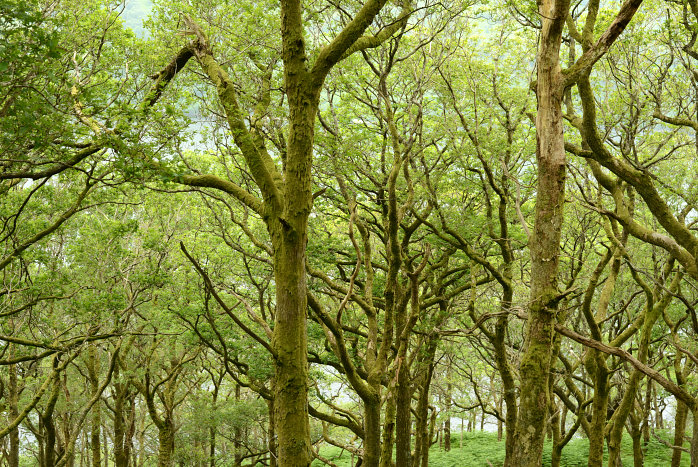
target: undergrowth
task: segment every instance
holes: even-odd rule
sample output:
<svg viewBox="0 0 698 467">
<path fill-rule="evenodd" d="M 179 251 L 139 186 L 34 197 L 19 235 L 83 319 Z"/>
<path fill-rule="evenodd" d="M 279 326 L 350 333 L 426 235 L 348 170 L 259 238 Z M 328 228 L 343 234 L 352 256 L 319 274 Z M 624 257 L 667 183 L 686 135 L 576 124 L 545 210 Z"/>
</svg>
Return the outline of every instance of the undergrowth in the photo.
<svg viewBox="0 0 698 467">
<path fill-rule="evenodd" d="M 463 434 L 463 445 L 460 447 L 460 432 L 452 435 L 452 448 L 448 453 L 435 444 L 431 449 L 429 456 L 429 467 L 502 467 L 504 459 L 504 442 L 497 441 L 497 434 L 487 432 L 471 432 Z M 587 467 L 588 440 L 584 438 L 574 438 L 562 451 L 561 467 Z M 665 467 L 670 465 L 672 451 L 653 437 L 645 447 L 644 467 Z M 326 447 L 320 449 L 320 454 L 333 462 L 339 467 L 351 467 L 351 454 L 333 446 Z M 622 449 L 622 459 L 623 465 L 633 466 L 632 440 L 626 435 L 623 440 Z M 543 457 L 543 467 L 549 467 L 551 462 L 551 443 L 546 441 Z M 684 453 L 681 466 L 690 467 L 690 460 L 688 454 Z M 662 433 L 663 440 L 673 439 L 670 433 Z M 312 465 L 316 467 L 324 465 L 316 460 Z"/>
</svg>

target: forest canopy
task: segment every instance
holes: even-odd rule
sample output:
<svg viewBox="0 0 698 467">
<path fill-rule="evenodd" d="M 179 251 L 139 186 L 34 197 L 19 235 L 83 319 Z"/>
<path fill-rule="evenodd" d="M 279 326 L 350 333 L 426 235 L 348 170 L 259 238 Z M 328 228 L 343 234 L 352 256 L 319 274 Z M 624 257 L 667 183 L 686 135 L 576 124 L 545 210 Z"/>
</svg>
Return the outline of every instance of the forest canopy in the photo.
<svg viewBox="0 0 698 467">
<path fill-rule="evenodd" d="M 411 0 L 216 1 L 0 0 L 0 407 L 0 466 L 55 466 L 304 466 L 423 467 L 439 464 L 434 454 L 459 449 L 458 466 L 698 466 L 698 281 L 698 4 L 697 0 L 539 1 Z"/>
</svg>

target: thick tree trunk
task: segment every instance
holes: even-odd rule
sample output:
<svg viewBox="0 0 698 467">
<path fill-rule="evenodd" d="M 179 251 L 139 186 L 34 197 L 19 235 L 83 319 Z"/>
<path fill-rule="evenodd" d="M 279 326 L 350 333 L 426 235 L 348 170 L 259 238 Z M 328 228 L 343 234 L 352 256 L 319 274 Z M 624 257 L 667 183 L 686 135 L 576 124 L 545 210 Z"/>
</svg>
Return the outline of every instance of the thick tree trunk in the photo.
<svg viewBox="0 0 698 467">
<path fill-rule="evenodd" d="M 529 467 L 540 467 L 548 407 L 548 379 L 551 362 L 552 342 L 558 298 L 557 282 L 566 175 L 566 155 L 564 147 L 562 105 L 563 85 L 559 62 L 559 56 L 562 32 L 569 5 L 568 0 L 544 0 L 539 3 L 542 27 L 537 65 L 538 69 L 537 95 L 538 109 L 536 120 L 538 176 L 534 231 L 531 241 L 531 278 L 529 316 L 526 333 L 526 345 L 520 365 L 521 385 L 519 412 L 515 437 L 515 447 L 506 466 Z"/>
<path fill-rule="evenodd" d="M 282 15 L 282 35 L 284 39 L 286 90 L 289 102 L 290 122 L 288 149 L 284 174 L 284 193 L 282 205 L 276 207 L 272 217 L 267 224 L 274 248 L 274 272 L 276 288 L 276 311 L 272 342 L 272 348 L 276 354 L 274 394 L 275 404 L 275 427 L 278 437 L 278 464 L 284 467 L 308 467 L 311 461 L 310 431 L 307 406 L 308 378 L 306 313 L 307 309 L 306 261 L 307 221 L 312 208 L 311 173 L 314 127 L 319 98 L 319 89 L 312 89 L 309 83 L 301 81 L 307 76 L 301 21 L 300 3 L 289 2 Z M 289 43 L 293 37 L 299 38 L 300 43 Z"/>
<path fill-rule="evenodd" d="M 46 465 L 45 460 L 45 444 L 44 440 L 45 430 L 43 426 L 43 422 L 39 418 L 39 431 L 40 435 L 37 440 L 38 448 L 38 462 L 39 460 L 38 466 L 42 467 Z"/>
<path fill-rule="evenodd" d="M 174 436 L 175 432 L 173 424 L 171 420 L 166 420 L 162 427 L 158 427 L 158 439 L 159 443 L 158 452 L 158 467 L 172 467 L 174 464 L 175 437 Z"/>
<path fill-rule="evenodd" d="M 378 467 L 380 462 L 380 436 L 381 432 L 380 415 L 380 395 L 374 399 L 368 400 L 363 400 L 364 404 L 364 431 L 365 435 L 364 442 L 364 447 L 363 466 L 368 467 Z"/>
<path fill-rule="evenodd" d="M 114 403 L 114 457 L 115 467 L 129 467 L 129 454 L 127 437 L 126 398 L 126 383 L 117 383 L 115 386 L 116 397 Z M 115 369 L 115 377 L 117 374 L 118 365 Z"/>
<path fill-rule="evenodd" d="M 398 377 L 398 389 L 396 409 L 396 439 L 396 465 L 411 467 L 412 463 L 411 454 L 411 392 L 409 382 L 409 376 Z M 405 369 L 401 369 L 401 374 L 409 372 Z"/>
<path fill-rule="evenodd" d="M 289 124 L 283 180 L 276 179 L 278 172 L 270 167 L 259 167 L 273 162 L 254 158 L 249 168 L 254 173 L 265 200 L 265 205 L 270 211 L 265 218 L 274 248 L 274 269 L 276 292 L 276 311 L 272 342 L 275 358 L 274 412 L 275 426 L 278 436 L 278 464 L 284 467 L 305 467 L 311 464 L 311 452 L 307 394 L 308 376 L 306 315 L 307 311 L 307 292 L 305 266 L 307 235 L 307 222 L 313 205 L 312 184 L 312 163 L 315 121 L 324 80 L 332 68 L 361 36 L 385 4 L 386 0 L 366 3 L 342 32 L 319 53 L 312 68 L 305 49 L 303 4 L 298 0 L 281 0 L 281 17 L 282 55 L 284 67 L 284 85 L 289 111 Z"/>
<path fill-rule="evenodd" d="M 385 403 L 384 421 L 383 425 L 381 447 L 380 467 L 392 467 L 395 426 L 396 406 L 394 387 L 388 389 L 390 392 Z"/>
<path fill-rule="evenodd" d="M 307 302 L 305 269 L 306 219 L 295 219 L 292 225 L 283 225 L 279 222 L 271 235 L 275 240 L 274 264 L 276 287 L 276 318 L 273 333 L 272 346 L 276 354 L 274 396 L 275 403 L 274 420 L 278 438 L 278 463 L 284 467 L 306 467 L 310 465 L 310 432 L 307 403 L 308 378 L 306 313 Z M 295 208 L 289 207 L 288 211 L 294 212 Z M 299 197 L 302 193 L 295 192 Z"/>
</svg>

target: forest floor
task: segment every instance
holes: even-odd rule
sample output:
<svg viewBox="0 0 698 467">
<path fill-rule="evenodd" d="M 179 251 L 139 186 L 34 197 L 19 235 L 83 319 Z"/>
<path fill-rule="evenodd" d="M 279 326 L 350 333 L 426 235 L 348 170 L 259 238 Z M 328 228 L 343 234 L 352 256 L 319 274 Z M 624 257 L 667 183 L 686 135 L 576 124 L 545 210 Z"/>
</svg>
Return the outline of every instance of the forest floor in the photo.
<svg viewBox="0 0 698 467">
<path fill-rule="evenodd" d="M 452 449 L 447 453 L 437 444 L 430 449 L 429 462 L 429 467 L 497 467 L 502 466 L 504 458 L 504 442 L 497 441 L 497 433 L 481 432 L 463 433 L 463 446 L 460 448 L 460 433 L 452 434 Z M 587 467 L 588 440 L 584 438 L 575 438 L 564 448 L 562 454 L 561 467 Z M 646 446 L 644 463 L 644 467 L 665 467 L 670 466 L 672 451 L 653 437 Z M 351 467 L 351 454 L 334 447 L 327 447 L 320 451 L 321 455 L 335 463 L 339 467 Z M 622 451 L 622 461 L 624 466 L 633 466 L 632 442 L 630 437 L 626 435 L 623 440 Z M 546 442 L 543 458 L 543 467 L 550 467 L 551 442 Z M 686 452 L 682 457 L 682 466 L 690 467 L 690 460 Z M 657 433 L 665 440 L 673 439 L 673 434 L 667 432 Z M 320 461 L 315 461 L 312 465 L 316 467 L 323 465 Z"/>
</svg>

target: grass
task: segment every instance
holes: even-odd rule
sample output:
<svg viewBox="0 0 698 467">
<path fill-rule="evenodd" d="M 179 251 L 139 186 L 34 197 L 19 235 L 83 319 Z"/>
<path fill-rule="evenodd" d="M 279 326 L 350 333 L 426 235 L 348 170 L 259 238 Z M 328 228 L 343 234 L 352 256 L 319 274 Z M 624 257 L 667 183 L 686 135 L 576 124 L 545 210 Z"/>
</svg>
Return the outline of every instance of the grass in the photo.
<svg viewBox="0 0 698 467">
<path fill-rule="evenodd" d="M 504 460 L 504 441 L 498 443 L 496 433 L 480 432 L 473 432 L 463 434 L 463 448 L 460 447 L 460 433 L 452 435 L 452 450 L 446 453 L 436 445 L 431 448 L 429 458 L 429 466 L 440 467 L 501 467 Z M 588 440 L 583 438 L 575 438 L 563 449 L 561 467 L 587 467 Z M 665 467 L 670 464 L 672 451 L 653 438 L 648 444 L 645 454 L 644 467 Z M 333 446 L 329 446 L 321 449 L 321 455 L 335 462 L 338 467 L 351 467 L 351 455 Z M 622 451 L 622 457 L 623 465 L 633 466 L 632 441 L 627 435 L 623 438 Z M 551 444 L 546 441 L 543 458 L 543 467 L 550 467 L 550 460 Z M 684 452 L 681 466 L 690 467 L 690 460 L 688 454 Z M 670 439 L 670 433 L 663 433 L 663 439 Z M 316 461 L 312 464 L 314 467 L 323 465 L 320 461 Z"/>
</svg>

